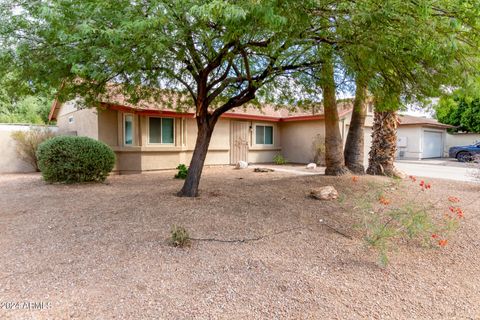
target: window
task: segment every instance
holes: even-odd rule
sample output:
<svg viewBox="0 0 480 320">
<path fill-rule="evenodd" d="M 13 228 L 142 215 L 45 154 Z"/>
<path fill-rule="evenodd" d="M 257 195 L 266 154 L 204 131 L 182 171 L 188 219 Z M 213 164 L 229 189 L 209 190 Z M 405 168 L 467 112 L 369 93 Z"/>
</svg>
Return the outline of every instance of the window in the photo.
<svg viewBox="0 0 480 320">
<path fill-rule="evenodd" d="M 174 144 L 174 118 L 163 118 L 149 117 L 149 143 L 154 144 Z"/>
<path fill-rule="evenodd" d="M 70 124 L 74 123 L 74 117 L 73 116 L 69 116 L 68 119 L 68 123 Z"/>
<path fill-rule="evenodd" d="M 133 145 L 133 115 L 127 114 L 124 117 L 124 144 L 127 145 Z"/>
<path fill-rule="evenodd" d="M 269 145 L 273 144 L 273 126 L 263 126 L 257 125 L 256 128 L 256 144 L 269 144 Z"/>
</svg>

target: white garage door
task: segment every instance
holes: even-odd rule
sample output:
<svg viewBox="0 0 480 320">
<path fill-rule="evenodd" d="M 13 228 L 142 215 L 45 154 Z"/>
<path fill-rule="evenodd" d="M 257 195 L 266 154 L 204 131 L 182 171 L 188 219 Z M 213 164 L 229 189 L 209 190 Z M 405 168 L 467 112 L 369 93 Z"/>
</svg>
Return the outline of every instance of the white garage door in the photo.
<svg viewBox="0 0 480 320">
<path fill-rule="evenodd" d="M 443 145 L 442 134 L 441 132 L 425 131 L 424 130 L 423 151 L 422 158 L 431 158 L 442 157 L 443 155 Z"/>
</svg>

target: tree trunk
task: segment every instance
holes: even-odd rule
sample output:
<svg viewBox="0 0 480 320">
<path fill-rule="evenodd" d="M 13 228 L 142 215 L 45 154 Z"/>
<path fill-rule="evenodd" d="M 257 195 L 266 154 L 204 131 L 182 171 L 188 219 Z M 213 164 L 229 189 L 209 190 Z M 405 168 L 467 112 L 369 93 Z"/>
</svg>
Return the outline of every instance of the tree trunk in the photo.
<svg viewBox="0 0 480 320">
<path fill-rule="evenodd" d="M 398 122 L 397 116 L 395 111 L 385 111 L 381 112 L 375 112 L 374 117 L 374 121 L 372 137 L 372 144 L 369 156 L 369 166 L 366 173 L 373 175 L 382 175 L 393 176 L 397 174 L 394 166 L 394 162 L 396 151 L 396 134 Z"/>
<path fill-rule="evenodd" d="M 364 174 L 365 170 L 363 162 L 364 158 L 364 128 L 366 116 L 366 109 L 367 83 L 364 81 L 357 81 L 357 84 L 354 102 L 351 120 L 345 146 L 344 155 L 345 163 L 349 170 L 356 174 Z"/>
<path fill-rule="evenodd" d="M 323 102 L 325 118 L 325 158 L 326 166 L 325 175 L 342 175 L 348 173 L 348 170 L 345 166 L 343 154 L 343 142 L 340 131 L 338 110 L 335 95 L 336 87 L 334 79 L 334 67 L 332 62 L 328 61 L 322 66 L 321 71 L 323 98 Z"/>
<path fill-rule="evenodd" d="M 200 117 L 196 116 L 198 130 L 195 148 L 192 157 L 185 182 L 182 188 L 177 195 L 183 197 L 194 197 L 198 196 L 199 186 L 201 176 L 210 141 L 216 121 L 207 114 Z"/>
</svg>

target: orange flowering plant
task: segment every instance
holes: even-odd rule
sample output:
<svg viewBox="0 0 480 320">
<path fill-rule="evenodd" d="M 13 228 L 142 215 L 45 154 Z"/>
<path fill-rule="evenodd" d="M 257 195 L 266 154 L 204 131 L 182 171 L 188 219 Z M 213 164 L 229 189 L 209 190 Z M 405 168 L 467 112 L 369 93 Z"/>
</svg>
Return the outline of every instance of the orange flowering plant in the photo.
<svg viewBox="0 0 480 320">
<path fill-rule="evenodd" d="M 379 253 L 379 264 L 385 267 L 388 263 L 388 255 L 397 239 L 401 239 L 418 241 L 423 245 L 436 246 L 442 248 L 448 245 L 448 238 L 451 232 L 457 229 L 460 220 L 464 218 L 464 212 L 458 204 L 460 201 L 459 197 L 451 196 L 446 199 L 448 203 L 442 218 L 436 218 L 432 213 L 439 208 L 439 204 L 430 203 L 424 199 L 415 199 L 407 204 L 403 204 L 395 206 L 386 194 L 388 190 L 395 189 L 390 186 L 385 192 L 385 188 L 380 189 L 373 199 L 368 199 L 370 205 L 363 208 L 364 215 L 363 224 L 364 238 L 368 246 Z M 419 187 L 419 191 L 416 197 L 425 197 L 425 192 L 427 192 L 432 188 L 432 184 L 424 180 L 417 181 L 416 177 L 410 175 L 409 179 L 412 184 Z M 376 198 L 378 202 L 376 205 L 371 202 Z M 444 209 L 445 205 L 443 202 L 440 204 Z"/>
</svg>

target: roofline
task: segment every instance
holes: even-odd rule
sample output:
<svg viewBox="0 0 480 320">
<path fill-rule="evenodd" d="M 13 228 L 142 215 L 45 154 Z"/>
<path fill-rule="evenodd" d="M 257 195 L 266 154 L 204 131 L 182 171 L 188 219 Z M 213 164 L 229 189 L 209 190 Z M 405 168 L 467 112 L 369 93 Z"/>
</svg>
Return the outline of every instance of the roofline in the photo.
<svg viewBox="0 0 480 320">
<path fill-rule="evenodd" d="M 324 114 L 281 117 L 235 113 L 227 113 L 221 114 L 221 118 L 233 119 L 256 120 L 260 121 L 277 122 L 309 121 L 324 120 L 325 116 Z M 101 103 L 102 106 L 109 109 L 114 110 L 148 116 L 162 115 L 174 118 L 179 118 L 183 117 L 190 118 L 194 118 L 196 114 L 189 112 L 179 112 L 166 110 L 152 109 L 142 109 L 120 105 L 107 103 Z M 56 98 L 51 107 L 49 115 L 49 120 L 56 120 L 58 111 L 61 104 Z M 343 117 L 351 112 L 351 110 L 345 110 L 339 113 L 339 117 Z"/>
<path fill-rule="evenodd" d="M 48 118 L 49 121 L 56 120 L 56 118 L 57 118 L 55 113 L 59 108 L 60 103 L 59 103 L 58 99 L 55 98 L 53 102 L 49 113 Z"/>
<path fill-rule="evenodd" d="M 406 124 L 400 123 L 399 126 L 420 126 L 437 128 L 441 128 L 446 129 L 455 128 L 455 126 L 453 126 L 445 124 L 440 123 L 436 124 L 432 123 L 427 123 L 423 122 L 421 123 L 408 123 Z"/>
</svg>

